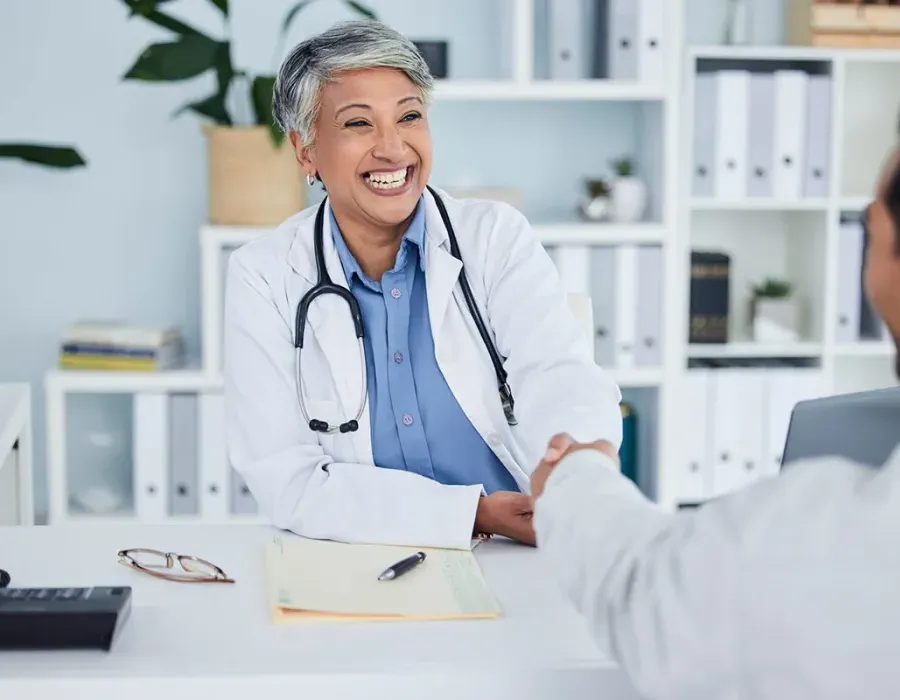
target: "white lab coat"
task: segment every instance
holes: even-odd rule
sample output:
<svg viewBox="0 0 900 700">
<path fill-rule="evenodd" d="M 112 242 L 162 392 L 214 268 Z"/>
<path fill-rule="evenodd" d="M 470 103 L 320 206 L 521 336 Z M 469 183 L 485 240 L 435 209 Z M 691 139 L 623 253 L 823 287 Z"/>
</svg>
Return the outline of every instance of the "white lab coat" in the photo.
<svg viewBox="0 0 900 700">
<path fill-rule="evenodd" d="M 344 541 L 459 548 L 469 548 L 481 485 L 448 487 L 414 473 L 373 466 L 368 404 L 357 432 L 327 435 L 309 430 L 298 407 L 293 339 L 296 308 L 302 296 L 316 281 L 313 235 L 316 207 L 311 207 L 287 220 L 271 234 L 246 244 L 229 257 L 224 315 L 224 370 L 227 442 L 230 461 L 246 482 L 264 514 L 277 526 L 308 537 Z M 457 284 L 461 264 L 450 253 L 449 240 L 433 198 L 425 191 L 426 284 L 437 361 L 463 411 L 524 491 L 529 491 L 529 477 L 552 435 L 563 430 L 585 439 L 605 438 L 618 445 L 621 439 L 620 389 L 593 361 L 593 350 L 571 311 L 556 268 L 522 215 L 503 203 L 442 197 L 455 230 L 469 283 L 507 369 L 519 425 L 510 428 L 501 408 L 493 366 Z M 362 389 L 359 350 L 347 304 L 333 294 L 312 303 L 302 354 L 304 395 L 309 415 L 336 424 L 356 416 Z M 324 233 L 326 264 L 333 282 L 347 286 L 326 213 Z"/>
<path fill-rule="evenodd" d="M 536 503 L 535 524 L 539 550 L 570 600 L 584 614 L 596 639 L 631 677 L 637 689 L 655 700 L 824 700 L 889 699 L 900 695 L 900 448 L 879 471 L 837 458 L 811 459 L 791 465 L 779 475 L 708 503 L 698 510 L 667 513 L 651 503 L 597 451 L 578 451 L 565 458 L 547 480 L 545 491 Z"/>
</svg>

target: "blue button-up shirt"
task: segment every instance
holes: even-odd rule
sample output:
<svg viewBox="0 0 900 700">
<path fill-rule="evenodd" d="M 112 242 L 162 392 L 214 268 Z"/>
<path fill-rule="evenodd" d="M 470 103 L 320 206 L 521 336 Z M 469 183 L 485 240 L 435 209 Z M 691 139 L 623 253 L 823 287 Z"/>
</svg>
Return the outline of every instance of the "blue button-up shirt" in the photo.
<svg viewBox="0 0 900 700">
<path fill-rule="evenodd" d="M 429 316 L 425 278 L 425 230 L 424 209 L 421 201 L 403 239 L 393 267 L 378 283 L 365 275 L 344 241 L 335 218 L 331 217 L 333 236 L 350 289 L 358 301 L 364 324 L 368 398 L 374 463 L 380 467 L 411 471 L 448 485 L 481 484 L 489 494 L 497 490 L 519 490 L 513 478 L 475 429 L 457 402 L 437 363 Z"/>
</svg>

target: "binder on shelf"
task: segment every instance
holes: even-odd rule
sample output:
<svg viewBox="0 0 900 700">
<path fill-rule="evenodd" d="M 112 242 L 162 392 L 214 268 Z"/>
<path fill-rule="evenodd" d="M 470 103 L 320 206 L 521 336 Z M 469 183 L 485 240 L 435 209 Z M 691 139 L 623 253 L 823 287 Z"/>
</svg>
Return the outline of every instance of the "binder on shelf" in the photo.
<svg viewBox="0 0 900 700">
<path fill-rule="evenodd" d="M 638 419 L 633 405 L 627 402 L 622 402 L 620 406 L 622 421 L 623 435 L 619 453 L 621 473 L 635 484 L 639 486 L 637 439 L 637 423 Z"/>
<path fill-rule="evenodd" d="M 199 500 L 201 517 L 205 520 L 220 521 L 227 519 L 230 511 L 230 478 L 224 431 L 224 402 L 222 394 L 202 393 L 198 397 L 198 473 L 201 490 Z"/>
<path fill-rule="evenodd" d="M 241 475 L 235 469 L 230 469 L 231 483 L 230 482 L 231 503 L 230 505 L 232 514 L 245 516 L 254 515 L 258 513 L 257 503 Z"/>
<path fill-rule="evenodd" d="M 615 252 L 616 283 L 614 296 L 616 309 L 615 314 L 615 367 L 622 369 L 633 368 L 636 363 L 636 347 L 638 343 L 638 328 L 635 310 L 638 288 L 638 245 L 617 245 Z"/>
<path fill-rule="evenodd" d="M 835 336 L 837 342 L 854 342 L 859 340 L 863 299 L 862 288 L 863 244 L 863 229 L 860 222 L 853 220 L 844 220 L 840 225 L 838 237 L 838 269 L 836 289 L 837 295 L 836 307 L 837 313 Z"/>
<path fill-rule="evenodd" d="M 594 315 L 595 339 L 595 362 L 604 367 L 613 367 L 616 359 L 616 263 L 615 246 L 598 246 L 593 249 L 592 256 L 591 296 Z"/>
<path fill-rule="evenodd" d="M 723 368 L 713 370 L 712 410 L 710 431 L 713 441 L 712 497 L 717 497 L 745 487 L 758 478 L 764 462 L 764 441 L 765 395 L 760 368 Z"/>
<path fill-rule="evenodd" d="M 560 275 L 563 285 L 568 293 L 590 295 L 591 289 L 590 279 L 591 251 L 590 246 L 566 245 L 555 246 L 553 258 Z"/>
<path fill-rule="evenodd" d="M 730 257 L 724 253 L 709 251 L 692 251 L 689 300 L 689 343 L 727 343 L 729 338 L 730 298 Z"/>
<path fill-rule="evenodd" d="M 774 73 L 776 99 L 775 103 L 774 130 L 775 148 L 772 179 L 774 196 L 779 199 L 798 199 L 802 194 L 806 112 L 808 74 L 799 70 L 779 70 Z"/>
<path fill-rule="evenodd" d="M 748 197 L 772 197 L 773 193 L 772 175 L 775 146 L 774 142 L 775 80 L 771 73 L 755 73 L 750 77 L 749 120 L 748 181 Z"/>
<path fill-rule="evenodd" d="M 586 13 L 587 3 L 582 0 L 547 0 L 550 58 L 549 62 L 550 78 L 557 80 L 576 80 L 590 76 L 590 54 L 586 29 L 591 26 Z"/>
<path fill-rule="evenodd" d="M 832 111 L 832 78 L 828 75 L 814 75 L 809 77 L 806 107 L 806 139 L 803 174 L 803 196 L 813 198 L 826 198 L 829 194 L 830 180 Z"/>
<path fill-rule="evenodd" d="M 711 496 L 711 472 L 712 458 L 711 415 L 714 406 L 711 400 L 712 380 L 711 373 L 715 370 L 703 369 L 689 369 L 678 381 L 679 410 L 669 418 L 677 424 L 677 434 L 686 437 L 673 446 L 674 452 L 671 456 L 676 503 L 687 504 L 701 503 Z"/>
<path fill-rule="evenodd" d="M 629 81 L 638 79 L 638 35 L 639 9 L 635 0 L 606 0 L 606 7 L 608 22 L 608 39 L 607 44 L 609 53 L 608 66 L 608 77 L 613 80 Z"/>
<path fill-rule="evenodd" d="M 196 395 L 178 393 L 170 396 L 170 405 L 169 428 L 170 432 L 169 477 L 169 494 L 168 509 L 172 516 L 189 516 L 198 514 L 198 403 Z"/>
<path fill-rule="evenodd" d="M 665 38 L 666 0 L 634 0 L 638 7 L 638 29 L 637 74 L 639 80 L 645 82 L 662 82 L 665 71 L 665 61 L 664 44 Z"/>
<path fill-rule="evenodd" d="M 637 276 L 638 289 L 636 296 L 637 342 L 635 348 L 635 364 L 639 366 L 659 366 L 661 362 L 661 339 L 662 317 L 661 311 L 663 292 L 662 247 L 657 245 L 643 245 L 638 249 L 637 260 L 638 271 Z"/>
<path fill-rule="evenodd" d="M 717 75 L 711 73 L 699 73 L 696 77 L 694 87 L 695 92 L 694 97 L 693 169 L 692 188 L 694 197 L 712 197 L 715 191 L 716 140 L 717 90 L 718 84 Z"/>
<path fill-rule="evenodd" d="M 746 196 L 747 190 L 749 120 L 750 72 L 745 70 L 722 70 L 717 72 L 715 142 L 716 155 L 714 196 L 721 199 L 740 199 Z"/>
<path fill-rule="evenodd" d="M 139 392 L 133 395 L 133 437 L 132 441 L 133 457 L 133 483 L 135 516 L 139 522 L 160 522 L 168 518 L 169 470 L 169 396 L 165 393 Z"/>
</svg>

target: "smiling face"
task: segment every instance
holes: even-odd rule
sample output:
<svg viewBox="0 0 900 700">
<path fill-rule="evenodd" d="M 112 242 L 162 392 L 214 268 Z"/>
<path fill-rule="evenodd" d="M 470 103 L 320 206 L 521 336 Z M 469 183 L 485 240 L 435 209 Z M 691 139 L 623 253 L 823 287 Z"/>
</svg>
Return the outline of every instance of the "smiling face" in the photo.
<svg viewBox="0 0 900 700">
<path fill-rule="evenodd" d="M 410 217 L 430 176 L 432 161 L 432 146 L 426 110 L 417 87 L 402 71 L 382 68 L 343 72 L 322 88 L 319 111 L 315 123 L 315 143 L 309 148 L 303 148 L 295 134 L 290 135 L 299 160 L 306 174 L 321 176 L 337 218 L 384 229 L 398 226 Z"/>
<path fill-rule="evenodd" d="M 875 201 L 870 205 L 866 213 L 867 246 L 864 276 L 866 293 L 880 317 L 884 320 L 898 349 L 897 374 L 900 379 L 900 246 L 898 242 L 900 222 L 900 149 L 888 161 L 882 173 Z"/>
</svg>

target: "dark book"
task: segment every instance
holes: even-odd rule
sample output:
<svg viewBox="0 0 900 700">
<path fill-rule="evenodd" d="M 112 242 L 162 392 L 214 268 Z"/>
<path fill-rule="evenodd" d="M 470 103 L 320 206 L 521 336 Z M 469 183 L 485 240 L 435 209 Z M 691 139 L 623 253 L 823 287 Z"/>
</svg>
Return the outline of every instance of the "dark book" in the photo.
<svg viewBox="0 0 900 700">
<path fill-rule="evenodd" d="M 638 485 L 637 452 L 637 418 L 633 406 L 623 401 L 620 405 L 623 421 L 623 438 L 619 453 L 621 473 Z"/>
<path fill-rule="evenodd" d="M 689 343 L 728 343 L 728 337 L 730 298 L 730 257 L 725 253 L 706 251 L 691 251 L 690 297 L 689 308 Z"/>
</svg>

